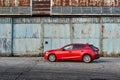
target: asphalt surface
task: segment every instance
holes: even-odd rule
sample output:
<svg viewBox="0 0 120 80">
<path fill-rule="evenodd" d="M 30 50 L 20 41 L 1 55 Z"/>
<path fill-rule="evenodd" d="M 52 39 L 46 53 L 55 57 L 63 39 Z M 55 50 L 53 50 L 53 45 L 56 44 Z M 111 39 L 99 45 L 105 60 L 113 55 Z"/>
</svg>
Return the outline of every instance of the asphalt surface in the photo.
<svg viewBox="0 0 120 80">
<path fill-rule="evenodd" d="M 101 58 L 91 63 L 85 63 L 78 61 L 65 61 L 53 62 L 45 61 L 43 58 L 39 57 L 34 57 L 30 58 L 26 57 L 0 57 L 0 80 L 120 80 L 120 58 Z"/>
</svg>

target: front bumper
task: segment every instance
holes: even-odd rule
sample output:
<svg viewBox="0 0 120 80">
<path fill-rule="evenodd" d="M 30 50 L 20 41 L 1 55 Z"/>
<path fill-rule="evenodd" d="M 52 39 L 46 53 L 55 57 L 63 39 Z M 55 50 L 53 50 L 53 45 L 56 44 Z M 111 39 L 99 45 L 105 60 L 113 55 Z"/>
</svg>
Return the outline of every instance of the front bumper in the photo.
<svg viewBox="0 0 120 80">
<path fill-rule="evenodd" d="M 46 59 L 47 61 L 48 57 L 48 53 L 44 53 L 44 59 Z"/>
</svg>

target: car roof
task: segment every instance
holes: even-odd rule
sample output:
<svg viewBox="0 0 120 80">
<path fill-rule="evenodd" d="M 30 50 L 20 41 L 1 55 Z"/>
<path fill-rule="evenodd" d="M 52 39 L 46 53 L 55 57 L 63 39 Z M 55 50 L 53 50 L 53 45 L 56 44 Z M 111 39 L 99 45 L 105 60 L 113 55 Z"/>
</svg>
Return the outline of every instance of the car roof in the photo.
<svg viewBox="0 0 120 80">
<path fill-rule="evenodd" d="M 67 44 L 70 45 L 90 45 L 87 43 L 70 43 L 72 44 Z"/>
</svg>

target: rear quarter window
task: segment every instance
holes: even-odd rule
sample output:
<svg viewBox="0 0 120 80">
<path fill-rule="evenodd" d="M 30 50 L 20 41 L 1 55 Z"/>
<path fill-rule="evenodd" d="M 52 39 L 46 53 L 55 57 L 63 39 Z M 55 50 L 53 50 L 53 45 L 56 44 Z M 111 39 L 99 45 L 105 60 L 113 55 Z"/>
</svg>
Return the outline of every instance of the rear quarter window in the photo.
<svg viewBox="0 0 120 80">
<path fill-rule="evenodd" d="M 93 49 L 99 49 L 93 45 L 91 45 L 89 46 Z"/>
</svg>

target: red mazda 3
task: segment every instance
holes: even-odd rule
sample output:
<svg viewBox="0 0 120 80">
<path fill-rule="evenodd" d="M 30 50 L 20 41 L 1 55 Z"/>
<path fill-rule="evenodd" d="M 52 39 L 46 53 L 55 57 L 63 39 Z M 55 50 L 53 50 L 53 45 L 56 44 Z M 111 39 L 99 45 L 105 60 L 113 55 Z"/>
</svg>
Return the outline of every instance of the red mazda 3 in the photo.
<svg viewBox="0 0 120 80">
<path fill-rule="evenodd" d="M 83 44 L 75 43 L 73 44 L 69 44 L 59 49 L 55 49 L 46 51 L 44 54 L 44 59 L 48 60 L 52 62 L 54 62 L 60 60 L 78 60 L 83 61 L 87 63 L 88 63 L 94 60 L 99 58 L 100 57 L 98 51 L 100 50 L 98 48 L 90 44 Z"/>
</svg>

